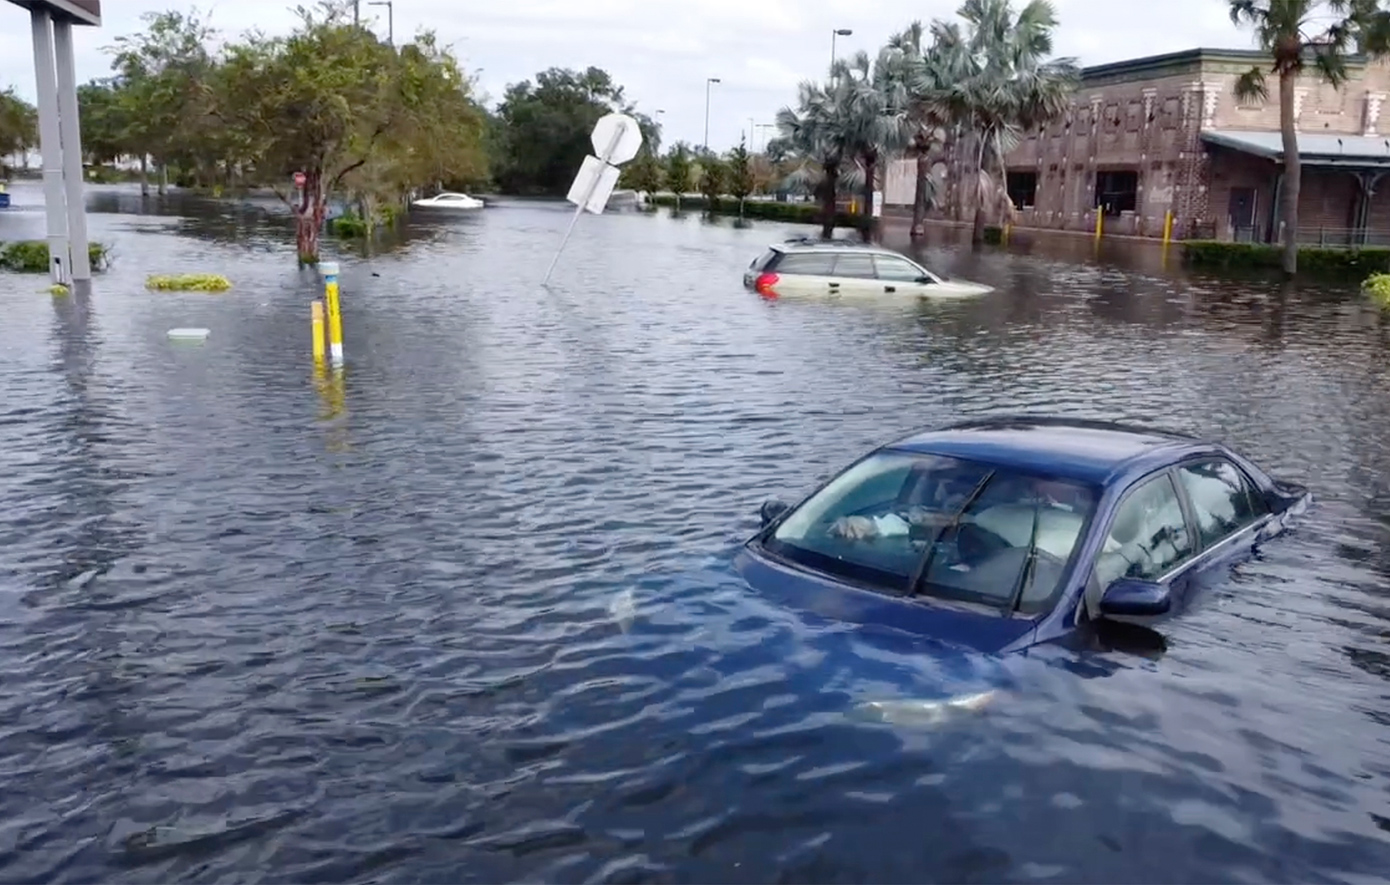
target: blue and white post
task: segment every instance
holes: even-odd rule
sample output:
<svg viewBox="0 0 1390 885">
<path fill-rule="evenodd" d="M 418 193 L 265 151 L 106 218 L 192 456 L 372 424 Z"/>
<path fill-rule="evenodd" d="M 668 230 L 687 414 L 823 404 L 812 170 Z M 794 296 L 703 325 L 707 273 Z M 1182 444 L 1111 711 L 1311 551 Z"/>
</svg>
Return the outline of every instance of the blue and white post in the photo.
<svg viewBox="0 0 1390 885">
<path fill-rule="evenodd" d="M 344 358 L 343 335 L 340 307 L 338 275 L 340 267 L 336 261 L 321 262 L 319 266 L 325 282 L 325 305 L 328 316 L 329 346 L 329 361 L 335 368 L 343 366 Z"/>
</svg>

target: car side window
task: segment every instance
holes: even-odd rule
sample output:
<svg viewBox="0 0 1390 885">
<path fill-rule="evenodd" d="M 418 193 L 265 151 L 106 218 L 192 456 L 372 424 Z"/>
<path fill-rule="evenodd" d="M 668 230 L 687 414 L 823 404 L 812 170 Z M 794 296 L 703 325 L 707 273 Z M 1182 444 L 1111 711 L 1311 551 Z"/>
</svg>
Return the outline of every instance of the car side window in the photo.
<svg viewBox="0 0 1390 885">
<path fill-rule="evenodd" d="M 875 255 L 873 259 L 877 269 L 878 278 L 889 281 L 913 282 L 924 275 L 922 271 L 909 262 L 897 257 L 881 255 Z"/>
<path fill-rule="evenodd" d="M 786 254 L 776 267 L 776 273 L 781 274 L 794 274 L 820 276 L 831 276 L 836 256 L 832 253 L 804 253 L 800 254 Z"/>
<path fill-rule="evenodd" d="M 1190 501 L 1197 525 L 1197 532 L 1204 546 L 1215 544 L 1265 515 L 1267 508 L 1258 490 L 1242 471 L 1226 459 L 1211 460 L 1180 466 L 1177 472 Z"/>
<path fill-rule="evenodd" d="M 855 254 L 844 254 L 837 257 L 833 273 L 835 277 L 870 279 L 875 278 L 875 271 L 871 256 Z"/>
<path fill-rule="evenodd" d="M 1155 581 L 1193 554 L 1195 547 L 1174 484 L 1166 472 L 1144 482 L 1128 495 L 1117 510 L 1094 567 L 1094 577 L 1102 589 L 1121 577 Z"/>
</svg>

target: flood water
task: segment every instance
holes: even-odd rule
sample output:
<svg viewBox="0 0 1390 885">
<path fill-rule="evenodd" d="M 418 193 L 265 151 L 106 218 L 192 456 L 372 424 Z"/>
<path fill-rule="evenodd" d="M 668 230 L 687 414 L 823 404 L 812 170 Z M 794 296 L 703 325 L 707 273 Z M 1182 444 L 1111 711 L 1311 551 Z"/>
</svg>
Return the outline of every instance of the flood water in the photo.
<svg viewBox="0 0 1390 885">
<path fill-rule="evenodd" d="M 295 267 L 287 225 L 264 208 L 92 188 L 92 234 L 115 250 L 90 302 L 45 294 L 41 277 L 0 276 L 0 881 L 563 882 L 1371 882 L 1390 868 L 1390 323 L 1351 290 L 1186 278 L 1153 250 L 1079 240 L 975 254 L 941 230 L 920 256 L 943 271 L 998 287 L 978 301 L 903 306 L 765 302 L 740 288 L 743 267 L 793 226 L 622 214 L 582 218 L 549 292 L 538 285 L 570 214 L 562 206 L 504 202 L 470 218 L 419 220 L 372 257 L 342 256 L 347 372 L 317 379 L 310 365 L 308 304 L 320 285 Z M 738 582 L 730 562 L 767 495 L 795 498 L 866 449 L 920 426 L 1016 410 L 1153 422 L 1219 437 L 1318 497 L 1295 531 L 1240 567 L 1210 604 L 1131 647 L 1011 661 L 1020 690 L 992 711 L 942 724 L 886 724 L 851 715 L 862 700 L 927 696 L 941 688 L 929 654 L 768 604 Z M 146 273 L 224 272 L 236 286 L 224 295 L 145 292 Z M 21 184 L 0 220 L 0 240 L 43 235 L 37 189 Z M 209 327 L 203 344 L 170 342 L 167 329 Z"/>
</svg>

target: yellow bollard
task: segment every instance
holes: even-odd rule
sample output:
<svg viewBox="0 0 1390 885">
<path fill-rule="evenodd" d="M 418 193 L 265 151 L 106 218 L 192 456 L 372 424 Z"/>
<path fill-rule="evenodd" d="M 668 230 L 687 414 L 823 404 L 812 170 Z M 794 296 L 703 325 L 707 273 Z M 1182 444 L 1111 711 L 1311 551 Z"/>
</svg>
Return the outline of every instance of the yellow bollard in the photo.
<svg viewBox="0 0 1390 885">
<path fill-rule="evenodd" d="M 1011 225 L 1009 222 L 1005 222 L 1003 226 L 1002 235 L 1002 241 L 1005 246 L 1009 243 L 1011 229 Z"/>
<path fill-rule="evenodd" d="M 316 364 L 322 363 L 325 356 L 324 317 L 324 306 L 322 301 L 316 299 L 311 305 L 312 345 L 313 358 Z"/>
<path fill-rule="evenodd" d="M 1163 242 L 1166 247 L 1171 241 L 1171 239 L 1174 217 L 1171 209 L 1166 211 L 1163 233 Z"/>
<path fill-rule="evenodd" d="M 1096 218 L 1094 235 L 1096 240 L 1100 240 L 1103 235 L 1103 208 L 1098 206 L 1096 209 Z"/>
<path fill-rule="evenodd" d="M 321 262 L 320 268 L 325 280 L 325 299 L 328 324 L 330 361 L 335 366 L 342 366 L 344 359 L 343 334 L 339 298 L 339 290 L 338 279 L 339 267 L 337 262 Z"/>
</svg>

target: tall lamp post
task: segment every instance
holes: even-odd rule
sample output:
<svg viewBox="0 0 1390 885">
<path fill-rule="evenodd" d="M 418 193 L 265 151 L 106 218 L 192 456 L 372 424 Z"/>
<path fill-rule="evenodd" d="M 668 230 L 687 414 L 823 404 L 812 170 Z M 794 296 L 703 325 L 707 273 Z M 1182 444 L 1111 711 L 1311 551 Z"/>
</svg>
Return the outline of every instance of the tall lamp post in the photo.
<svg viewBox="0 0 1390 885">
<path fill-rule="evenodd" d="M 836 40 L 837 36 L 849 36 L 853 33 L 852 29 L 844 28 L 832 30 L 831 65 L 832 69 L 836 59 Z"/>
<path fill-rule="evenodd" d="M 393 5 L 393 0 L 369 0 L 368 6 L 383 6 L 387 7 L 388 13 L 388 43 L 394 48 Z"/>
<path fill-rule="evenodd" d="M 703 147 L 707 152 L 708 146 L 709 113 L 710 105 L 710 88 L 712 84 L 716 84 L 721 82 L 720 78 L 714 77 L 709 77 L 706 82 L 706 97 L 705 118 Z"/>
</svg>

